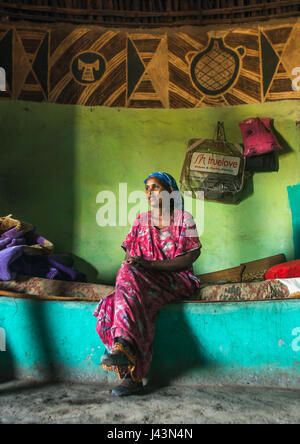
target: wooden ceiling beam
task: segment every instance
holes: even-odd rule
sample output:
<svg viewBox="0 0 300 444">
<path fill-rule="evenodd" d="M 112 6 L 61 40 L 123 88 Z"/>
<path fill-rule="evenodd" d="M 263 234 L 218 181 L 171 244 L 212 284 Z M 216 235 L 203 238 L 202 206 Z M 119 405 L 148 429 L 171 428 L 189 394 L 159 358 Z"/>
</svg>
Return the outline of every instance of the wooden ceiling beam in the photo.
<svg viewBox="0 0 300 444">
<path fill-rule="evenodd" d="M 300 15 L 300 0 L 281 0 L 259 3 L 255 0 L 247 0 L 247 6 L 244 0 L 168 0 L 163 4 L 161 0 L 52 0 L 52 6 L 40 4 L 43 0 L 39 0 L 37 4 L 11 3 L 0 0 L 0 20 L 26 20 L 48 23 L 55 22 L 102 25 L 106 26 L 143 27 L 154 27 L 192 25 L 225 24 L 243 23 L 258 20 L 265 20 L 271 18 L 282 18 Z M 84 9 L 81 7 L 84 3 L 88 7 Z M 28 0 L 29 2 L 38 0 Z M 184 5 L 185 9 L 181 9 Z"/>
<path fill-rule="evenodd" d="M 242 17 L 234 17 L 228 18 L 224 17 L 220 18 L 205 18 L 182 20 L 177 20 L 172 22 L 168 21 L 164 22 L 165 21 L 153 22 L 149 23 L 133 21 L 107 21 L 102 18 L 94 19 L 89 18 L 85 19 L 73 17 L 58 17 L 24 14 L 11 13 L 9 17 L 23 20 L 36 21 L 40 23 L 57 23 L 61 22 L 66 23 L 99 25 L 103 26 L 118 27 L 132 27 L 136 28 L 141 27 L 163 27 L 178 26 L 195 25 L 224 24 L 232 24 L 245 22 L 262 21 L 272 18 L 278 18 L 291 17 L 291 15 L 295 17 L 300 15 L 300 11 L 287 12 L 278 14 L 275 10 L 274 14 L 266 15 Z M 0 10 L 0 17 L 7 17 L 6 13 Z"/>
<path fill-rule="evenodd" d="M 288 6 L 300 6 L 300 0 L 279 0 L 281 1 L 266 2 L 257 4 L 241 5 L 222 8 L 203 9 L 193 10 L 186 10 L 153 11 L 127 10 L 103 9 L 97 9 L 91 8 L 87 9 L 77 8 L 70 8 L 51 6 L 0 2 L 0 7 L 9 11 L 17 11 L 39 12 L 63 15 L 90 16 L 88 15 L 99 16 L 109 16 L 135 18 L 160 17 L 183 17 L 196 16 L 200 14 L 205 15 L 217 14 L 240 13 L 250 12 L 255 10 L 264 11 L 272 9 L 276 9 Z"/>
</svg>

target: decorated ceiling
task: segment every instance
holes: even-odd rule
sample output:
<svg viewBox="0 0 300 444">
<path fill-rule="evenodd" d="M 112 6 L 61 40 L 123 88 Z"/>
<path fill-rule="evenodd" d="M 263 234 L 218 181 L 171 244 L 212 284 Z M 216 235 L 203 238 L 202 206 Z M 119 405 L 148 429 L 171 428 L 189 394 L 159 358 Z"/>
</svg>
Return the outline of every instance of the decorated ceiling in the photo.
<svg viewBox="0 0 300 444">
<path fill-rule="evenodd" d="M 132 108 L 189 108 L 209 106 L 228 106 L 300 98 L 300 56 L 297 49 L 300 38 L 300 23 L 296 20 L 278 25 L 263 25 L 208 31 L 201 29 L 178 28 L 178 30 L 117 30 L 94 26 L 56 25 L 29 26 L 18 24 L 0 24 L 0 67 L 4 68 L 6 75 L 6 91 L 0 91 L 0 100 L 22 100 L 91 106 L 125 107 Z M 299 89 L 297 85 L 297 73 L 299 77 Z"/>
</svg>

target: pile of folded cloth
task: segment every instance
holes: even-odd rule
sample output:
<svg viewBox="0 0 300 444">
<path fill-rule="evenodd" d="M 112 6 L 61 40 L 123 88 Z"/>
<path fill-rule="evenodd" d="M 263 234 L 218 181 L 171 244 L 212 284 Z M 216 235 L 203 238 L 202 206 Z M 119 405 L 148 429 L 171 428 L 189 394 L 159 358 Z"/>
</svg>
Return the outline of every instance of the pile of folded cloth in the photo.
<svg viewBox="0 0 300 444">
<path fill-rule="evenodd" d="M 13 279 L 18 275 L 34 276 L 43 278 L 70 281 L 86 282 L 85 275 L 57 261 L 52 254 L 54 247 L 52 243 L 37 233 L 35 228 L 32 224 L 15 219 L 9 215 L 4 217 L 0 217 L 0 280 L 9 280 Z"/>
</svg>

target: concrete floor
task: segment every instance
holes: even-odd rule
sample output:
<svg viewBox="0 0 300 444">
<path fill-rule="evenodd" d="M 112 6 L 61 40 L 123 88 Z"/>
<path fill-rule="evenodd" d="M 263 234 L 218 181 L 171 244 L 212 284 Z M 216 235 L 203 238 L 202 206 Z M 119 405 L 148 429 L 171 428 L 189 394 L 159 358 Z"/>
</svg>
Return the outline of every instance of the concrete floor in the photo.
<svg viewBox="0 0 300 444">
<path fill-rule="evenodd" d="M 18 380 L 0 384 L 0 423 L 5 424 L 35 423 L 50 424 L 74 423 L 79 424 L 214 424 L 300 424 L 300 389 L 290 388 L 251 386 L 247 385 L 182 385 L 178 384 L 157 388 L 146 387 L 144 394 L 119 398 L 111 395 L 110 391 L 114 385 L 110 383 L 93 384 L 81 383 L 46 383 L 29 380 Z"/>
</svg>

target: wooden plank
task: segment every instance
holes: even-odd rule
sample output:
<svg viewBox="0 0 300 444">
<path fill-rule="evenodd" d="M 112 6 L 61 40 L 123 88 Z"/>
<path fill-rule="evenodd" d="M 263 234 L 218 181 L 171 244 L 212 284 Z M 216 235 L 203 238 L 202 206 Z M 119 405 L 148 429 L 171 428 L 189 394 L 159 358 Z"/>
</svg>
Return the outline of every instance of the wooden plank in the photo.
<svg viewBox="0 0 300 444">
<path fill-rule="evenodd" d="M 158 12 L 134 10 L 94 9 L 64 8 L 51 6 L 19 4 L 0 2 L 0 7 L 6 9 L 6 12 L 11 9 L 13 10 L 35 12 L 40 12 L 63 15 L 67 14 L 71 16 L 109 16 L 131 18 L 165 17 L 184 17 L 204 15 L 229 14 L 243 13 L 253 11 L 265 11 L 274 9 L 273 15 L 279 15 L 276 8 L 281 10 L 283 7 L 300 6 L 300 0 L 280 0 L 282 1 L 268 2 L 259 4 L 241 5 L 232 7 L 196 10 L 180 10 L 175 11 L 170 10 Z M 287 13 L 293 16 L 296 11 L 291 11 Z"/>
<path fill-rule="evenodd" d="M 225 24 L 231 24 L 264 21 L 271 18 L 295 17 L 300 15 L 300 11 L 291 12 L 271 15 L 247 17 L 223 18 L 211 18 L 213 19 L 206 18 L 179 20 L 172 22 L 166 22 L 162 21 L 154 23 L 145 23 L 134 21 L 108 21 L 101 19 L 89 20 L 91 19 L 54 17 L 47 16 L 11 13 L 9 15 L 10 18 L 16 18 L 20 20 L 28 20 L 46 23 L 51 22 L 60 23 L 77 23 L 82 25 L 89 24 L 114 27 L 143 28 L 147 27 L 150 28 L 168 27 L 186 25 L 194 25 Z M 0 16 L 7 16 L 7 12 L 0 10 Z"/>
</svg>

